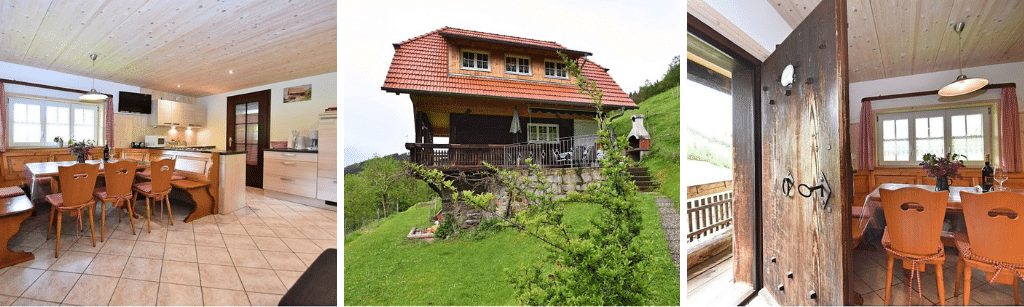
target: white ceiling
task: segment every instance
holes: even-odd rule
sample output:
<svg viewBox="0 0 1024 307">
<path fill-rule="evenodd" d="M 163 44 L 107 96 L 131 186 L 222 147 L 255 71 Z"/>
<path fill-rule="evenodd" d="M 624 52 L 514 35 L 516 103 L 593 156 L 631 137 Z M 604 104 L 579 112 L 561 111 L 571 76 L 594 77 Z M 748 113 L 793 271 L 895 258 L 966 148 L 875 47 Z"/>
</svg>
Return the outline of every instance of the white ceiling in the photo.
<svg viewBox="0 0 1024 307">
<path fill-rule="evenodd" d="M 204 96 L 336 71 L 337 61 L 337 0 L 309 0 L 253 1 L 231 0 L 106 0 L 84 1 L 42 0 L 3 1 L 0 14 L 0 61 L 24 65 L 196 97 Z M 87 53 L 98 53 L 95 69 Z"/>
</svg>

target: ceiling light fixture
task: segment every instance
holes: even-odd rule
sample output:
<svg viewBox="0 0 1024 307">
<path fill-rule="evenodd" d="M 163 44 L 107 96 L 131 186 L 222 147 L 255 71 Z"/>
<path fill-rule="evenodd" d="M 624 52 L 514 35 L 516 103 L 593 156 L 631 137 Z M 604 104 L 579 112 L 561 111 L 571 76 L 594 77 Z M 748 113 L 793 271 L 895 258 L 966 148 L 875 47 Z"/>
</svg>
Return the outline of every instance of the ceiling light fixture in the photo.
<svg viewBox="0 0 1024 307">
<path fill-rule="evenodd" d="M 964 22 L 959 22 L 953 26 L 953 27 L 958 36 L 958 53 L 959 69 L 960 73 L 956 80 L 938 91 L 939 96 L 955 96 L 967 94 L 976 91 L 989 84 L 988 80 L 984 78 L 968 78 L 962 71 L 962 49 L 961 34 L 965 25 Z"/>
<path fill-rule="evenodd" d="M 233 74 L 233 70 L 229 70 L 229 74 Z"/>
<path fill-rule="evenodd" d="M 98 92 L 95 88 L 95 78 L 93 78 L 93 85 L 91 90 L 85 94 L 79 97 L 80 100 L 85 101 L 92 101 L 103 100 L 107 98 L 107 95 Z M 95 61 L 97 57 L 97 54 L 91 53 L 89 55 L 93 63 L 93 68 L 95 68 Z"/>
</svg>

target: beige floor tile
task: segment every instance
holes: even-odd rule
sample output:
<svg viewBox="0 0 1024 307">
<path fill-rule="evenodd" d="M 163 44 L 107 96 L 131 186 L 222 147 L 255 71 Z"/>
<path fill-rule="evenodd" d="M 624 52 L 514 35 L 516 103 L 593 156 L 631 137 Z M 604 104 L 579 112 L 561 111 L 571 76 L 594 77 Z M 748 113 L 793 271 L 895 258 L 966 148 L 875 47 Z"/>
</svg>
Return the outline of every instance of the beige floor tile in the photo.
<svg viewBox="0 0 1024 307">
<path fill-rule="evenodd" d="M 315 253 L 295 253 L 295 254 L 307 267 L 311 265 L 316 259 L 318 256 L 319 258 L 319 253 L 313 254 Z"/>
<path fill-rule="evenodd" d="M 91 240 L 89 240 L 87 236 L 84 240 L 79 240 L 69 248 L 69 251 L 76 251 L 92 253 L 98 253 L 102 248 L 105 242 L 101 242 L 99 236 L 97 231 L 96 246 L 94 247 Z"/>
<path fill-rule="evenodd" d="M 120 278 L 90 275 L 82 275 L 81 277 L 64 300 L 63 303 L 84 306 L 102 306 L 108 304 Z"/>
<path fill-rule="evenodd" d="M 182 285 L 166 283 L 160 283 L 157 300 L 157 305 L 164 306 L 194 306 L 203 305 L 203 296 L 201 288 L 197 286 Z"/>
<path fill-rule="evenodd" d="M 12 237 L 8 244 L 11 246 L 23 246 L 30 247 L 33 249 L 38 248 L 46 242 L 45 228 L 42 232 L 36 232 L 26 231 L 23 223 L 22 228 L 16 236 Z"/>
<path fill-rule="evenodd" d="M 164 255 L 165 244 L 158 242 L 138 241 L 135 245 L 132 252 L 131 257 L 143 258 L 162 259 Z"/>
<path fill-rule="evenodd" d="M 304 273 L 299 271 L 275 270 L 276 273 L 281 280 L 284 285 L 286 289 L 290 289 L 301 275 Z"/>
<path fill-rule="evenodd" d="M 17 297 L 12 296 L 0 295 L 0 306 L 10 306 L 13 302 L 17 300 Z"/>
<path fill-rule="evenodd" d="M 193 226 L 195 233 L 220 233 L 219 228 L 216 223 L 198 223 L 192 222 L 195 223 Z M 197 238 L 199 237 L 197 234 Z"/>
<path fill-rule="evenodd" d="M 179 261 L 192 262 L 197 262 L 196 245 L 190 245 L 174 244 L 168 243 L 165 247 L 164 259 L 167 260 Z"/>
<path fill-rule="evenodd" d="M 247 232 L 250 236 L 271 237 L 277 237 L 278 235 L 265 224 L 246 224 L 248 225 L 243 225 Z"/>
<path fill-rule="evenodd" d="M 306 239 L 306 236 L 297 229 L 293 227 L 274 227 L 272 230 L 281 238 L 289 238 Z"/>
<path fill-rule="evenodd" d="M 237 235 L 223 234 L 222 236 L 225 242 L 227 248 L 232 249 L 247 249 L 258 250 L 257 246 L 250 236 L 246 235 Z"/>
<path fill-rule="evenodd" d="M 60 249 L 62 253 L 70 249 L 78 241 L 79 237 L 72 234 L 62 235 L 60 239 Z M 43 243 L 39 248 L 45 249 L 56 250 L 56 238 L 53 234 L 51 238 Z"/>
<path fill-rule="evenodd" d="M 311 240 L 307 239 L 290 239 L 284 241 L 287 246 L 294 252 L 299 253 L 320 253 L 324 250 Z"/>
<path fill-rule="evenodd" d="M 225 266 L 206 264 L 199 264 L 200 279 L 203 287 L 207 287 L 223 289 L 238 290 L 244 290 L 235 267 L 231 266 Z"/>
<path fill-rule="evenodd" d="M 126 278 L 135 280 L 154 281 L 160 281 L 160 277 L 162 269 L 163 261 L 158 259 L 138 258 L 129 258 L 127 262 L 124 270 L 121 276 L 122 279 Z"/>
<path fill-rule="evenodd" d="M 126 240 L 120 239 L 110 239 L 105 242 L 103 247 L 100 251 L 101 254 L 107 254 L 123 256 L 130 256 L 135 243 L 135 241 Z"/>
<path fill-rule="evenodd" d="M 176 211 L 175 216 L 174 225 L 167 226 L 166 229 L 169 231 L 178 231 L 193 232 L 193 225 L 190 223 L 184 223 L 183 220 L 187 214 L 181 214 Z"/>
<path fill-rule="evenodd" d="M 109 303 L 110 306 L 152 306 L 156 305 L 159 286 L 157 282 L 133 280 L 129 279 L 120 279 L 117 283 L 116 288 Z"/>
<path fill-rule="evenodd" d="M 121 277 L 129 257 L 124 256 L 97 254 L 84 272 L 85 274 L 114 277 Z"/>
<path fill-rule="evenodd" d="M 216 220 L 219 225 L 219 226 L 223 226 L 225 224 L 232 224 L 237 223 L 238 218 L 234 215 L 230 214 L 223 214 L 219 215 L 216 215 Z M 221 230 L 223 233 L 223 228 Z"/>
<path fill-rule="evenodd" d="M 115 239 L 134 240 L 138 240 L 139 232 L 137 228 L 135 234 L 132 233 L 130 228 L 130 224 L 125 227 L 119 226 L 108 238 Z M 99 240 L 98 234 L 96 239 Z"/>
<path fill-rule="evenodd" d="M 971 300 L 976 301 L 983 305 L 1015 305 L 1012 296 L 996 289 L 991 285 L 984 285 L 982 286 L 971 290 Z"/>
<path fill-rule="evenodd" d="M 259 249 L 266 251 L 268 250 L 273 251 L 291 251 L 291 249 L 284 242 L 284 241 L 276 237 L 267 237 L 253 236 L 251 238 Z"/>
<path fill-rule="evenodd" d="M 228 248 L 229 253 L 233 262 L 236 267 L 242 267 L 261 268 L 268 269 L 272 268 L 260 251 L 247 249 L 236 249 Z"/>
<path fill-rule="evenodd" d="M 162 283 L 172 283 L 177 284 L 198 286 L 201 285 L 198 267 L 198 263 L 194 262 L 183 262 L 164 260 L 162 270 L 160 281 Z"/>
<path fill-rule="evenodd" d="M 252 306 L 277 306 L 284 294 L 272 294 L 253 292 L 248 292 L 247 290 L 247 295 Z"/>
<path fill-rule="evenodd" d="M 14 265 L 14 267 L 26 267 L 45 270 L 49 268 L 52 264 L 56 262 L 59 258 L 55 258 L 54 255 L 55 250 L 51 247 L 50 249 L 40 247 L 32 251 L 34 259 L 26 262 L 24 262 Z"/>
<path fill-rule="evenodd" d="M 325 239 L 329 240 L 331 239 L 335 239 L 335 237 L 323 230 L 317 227 L 296 228 L 308 238 L 314 240 L 319 239 Z"/>
<path fill-rule="evenodd" d="M 287 291 L 280 279 L 273 270 L 267 269 L 250 268 L 238 267 L 237 270 L 246 292 L 254 292 L 274 294 L 283 294 Z"/>
<path fill-rule="evenodd" d="M 66 297 L 81 275 L 77 273 L 73 273 L 50 271 L 45 271 L 22 295 L 22 297 L 38 300 L 59 303 Z"/>
<path fill-rule="evenodd" d="M 240 224 L 236 222 L 233 222 L 229 224 L 219 224 L 218 228 L 222 234 L 240 235 L 249 235 L 245 228 Z"/>
<path fill-rule="evenodd" d="M 248 297 L 244 291 L 213 288 L 209 288 L 204 285 L 202 288 L 203 294 L 203 301 L 208 306 L 249 306 L 250 304 Z"/>
<path fill-rule="evenodd" d="M 0 276 L 0 295 L 5 295 L 17 297 L 21 296 L 23 292 L 31 286 L 45 271 L 45 270 L 21 267 L 12 267 L 1 275 Z"/>
<path fill-rule="evenodd" d="M 142 226 L 139 231 L 138 241 L 157 242 L 162 243 L 166 243 L 167 234 L 167 230 L 163 229 L 153 229 L 150 233 L 145 230 L 144 220 L 142 224 L 137 223 L 137 226 Z"/>
<path fill-rule="evenodd" d="M 337 249 L 337 239 L 329 239 L 325 240 L 315 239 L 311 240 L 320 247 L 325 250 L 330 248 L 334 248 Z"/>
<path fill-rule="evenodd" d="M 167 236 L 166 243 L 171 244 L 178 244 L 195 245 L 195 236 L 193 232 L 187 231 L 173 231 L 167 230 Z"/>
<path fill-rule="evenodd" d="M 222 237 L 217 233 L 198 233 L 197 231 L 195 240 L 197 246 L 223 247 L 227 247 Z"/>
<path fill-rule="evenodd" d="M 10 306 L 59 306 L 59 304 L 57 303 L 38 300 L 31 299 L 23 297 L 18 299 Z"/>
<path fill-rule="evenodd" d="M 262 251 L 265 259 L 270 263 L 271 267 L 275 270 L 304 271 L 307 267 L 304 262 L 297 257 L 294 253 L 290 252 L 266 251 Z"/>
<path fill-rule="evenodd" d="M 83 273 L 97 254 L 72 251 L 68 251 L 60 256 L 56 262 L 48 270 L 76 273 Z"/>
<path fill-rule="evenodd" d="M 233 262 L 227 249 L 220 247 L 196 246 L 197 254 L 199 263 L 204 264 L 226 265 L 233 266 Z"/>
</svg>

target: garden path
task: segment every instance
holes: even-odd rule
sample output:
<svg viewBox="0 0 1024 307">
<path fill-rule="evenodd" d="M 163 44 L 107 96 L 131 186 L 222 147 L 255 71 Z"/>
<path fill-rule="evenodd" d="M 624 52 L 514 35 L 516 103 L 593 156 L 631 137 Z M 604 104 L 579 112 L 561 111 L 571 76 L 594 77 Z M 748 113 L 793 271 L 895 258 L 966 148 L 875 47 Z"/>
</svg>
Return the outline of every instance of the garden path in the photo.
<svg viewBox="0 0 1024 307">
<path fill-rule="evenodd" d="M 680 218 L 678 209 L 672 199 L 659 195 L 656 198 L 656 202 L 661 221 L 662 228 L 668 247 L 670 254 L 675 265 L 678 271 L 680 263 L 680 241 L 679 230 Z"/>
</svg>

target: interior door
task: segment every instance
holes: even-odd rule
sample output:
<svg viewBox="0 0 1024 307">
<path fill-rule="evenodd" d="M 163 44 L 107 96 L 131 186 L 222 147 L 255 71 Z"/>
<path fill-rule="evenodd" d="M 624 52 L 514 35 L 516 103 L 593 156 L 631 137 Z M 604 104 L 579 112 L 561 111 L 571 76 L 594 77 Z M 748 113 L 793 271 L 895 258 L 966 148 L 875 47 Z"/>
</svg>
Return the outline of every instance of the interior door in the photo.
<svg viewBox="0 0 1024 307">
<path fill-rule="evenodd" d="M 849 259 L 850 207 L 852 196 L 852 174 L 849 137 L 849 123 L 846 0 L 823 0 L 811 13 L 762 64 L 761 72 L 762 172 L 762 274 L 763 290 L 781 305 L 842 305 L 851 303 L 850 286 L 845 274 Z"/>
<path fill-rule="evenodd" d="M 261 149 L 269 148 L 270 100 L 271 90 L 262 91 L 227 97 L 227 114 L 229 114 L 226 124 L 227 149 L 234 151 L 246 151 L 246 186 L 262 188 L 263 162 L 263 153 Z"/>
</svg>

